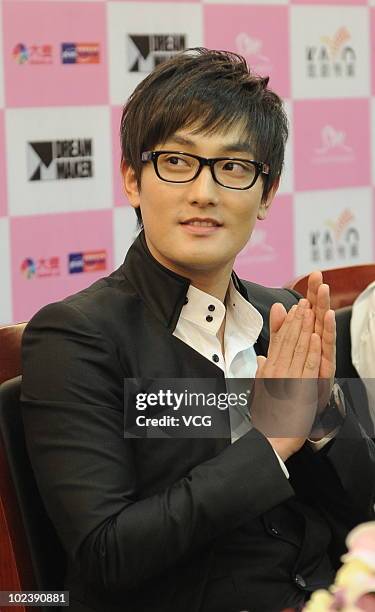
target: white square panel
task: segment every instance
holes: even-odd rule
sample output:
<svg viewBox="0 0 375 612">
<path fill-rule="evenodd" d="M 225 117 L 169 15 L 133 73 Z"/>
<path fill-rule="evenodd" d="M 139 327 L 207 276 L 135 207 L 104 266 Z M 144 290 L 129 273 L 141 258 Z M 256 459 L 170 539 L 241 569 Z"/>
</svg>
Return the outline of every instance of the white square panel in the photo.
<svg viewBox="0 0 375 612">
<path fill-rule="evenodd" d="M 235 0 L 234 4 L 244 4 L 251 5 L 251 4 L 260 6 L 279 5 L 288 5 L 290 0 Z M 230 4 L 229 0 L 202 0 L 204 4 Z"/>
<path fill-rule="evenodd" d="M 9 219 L 3 217 L 0 221 L 0 268 L 1 288 L 0 311 L 0 324 L 8 324 L 13 322 L 12 315 L 12 299 L 11 276 L 10 244 Z"/>
<path fill-rule="evenodd" d="M 293 159 L 292 155 L 293 139 L 293 126 L 292 105 L 289 100 L 284 100 L 284 105 L 286 113 L 288 117 L 289 123 L 289 135 L 285 150 L 284 166 L 282 174 L 280 183 L 279 192 L 281 194 L 291 193 L 293 190 Z"/>
<path fill-rule="evenodd" d="M 375 97 L 371 98 L 371 115 L 370 119 L 371 131 L 371 141 L 372 163 L 372 184 L 375 185 Z"/>
<path fill-rule="evenodd" d="M 168 3 L 128 2 L 122 3 L 108 2 L 108 29 L 110 93 L 111 105 L 123 104 L 136 87 L 158 63 L 177 52 L 190 47 L 202 46 L 202 8 L 200 4 L 190 3 Z"/>
<path fill-rule="evenodd" d="M 126 254 L 131 245 L 138 234 L 137 223 L 137 219 L 135 211 L 131 206 L 126 206 L 122 207 L 118 207 L 113 210 L 113 225 L 114 247 L 114 265 L 117 269 L 123 262 Z"/>
<path fill-rule="evenodd" d="M 9 211 L 10 215 L 21 215 L 64 212 L 105 208 L 110 207 L 112 202 L 111 146 L 110 133 L 110 107 L 93 107 L 74 107 L 23 109 L 7 109 L 5 113 L 6 123 Z"/>
<path fill-rule="evenodd" d="M 292 94 L 294 98 L 304 99 L 315 98 L 362 97 L 370 95 L 370 70 L 369 15 L 367 7 L 309 6 L 292 6 L 291 11 L 291 44 Z"/>
<path fill-rule="evenodd" d="M 326 269 L 353 265 L 370 262 L 373 258 L 373 209 L 371 188 L 346 188 L 348 189 L 307 192 L 295 194 L 294 199 L 294 235 L 296 259 L 296 275 L 306 274 L 315 269 Z"/>
</svg>

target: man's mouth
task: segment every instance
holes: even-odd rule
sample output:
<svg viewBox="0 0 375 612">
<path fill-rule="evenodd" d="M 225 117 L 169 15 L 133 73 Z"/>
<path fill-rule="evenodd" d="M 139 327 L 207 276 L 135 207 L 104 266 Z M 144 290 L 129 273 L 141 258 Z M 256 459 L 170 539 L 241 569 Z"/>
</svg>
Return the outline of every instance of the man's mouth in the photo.
<svg viewBox="0 0 375 612">
<path fill-rule="evenodd" d="M 182 222 L 183 225 L 187 225 L 199 227 L 219 227 L 223 224 L 215 220 L 211 219 L 199 219 L 193 218 Z"/>
</svg>

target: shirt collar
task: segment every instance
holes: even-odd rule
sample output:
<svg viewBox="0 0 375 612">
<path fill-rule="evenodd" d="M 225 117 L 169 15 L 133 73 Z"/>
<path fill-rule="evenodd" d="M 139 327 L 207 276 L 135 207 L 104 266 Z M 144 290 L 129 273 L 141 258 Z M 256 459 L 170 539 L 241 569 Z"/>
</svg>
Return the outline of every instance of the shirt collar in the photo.
<svg viewBox="0 0 375 612">
<path fill-rule="evenodd" d="M 186 297 L 185 303 L 181 311 L 180 319 L 188 320 L 210 334 L 216 335 L 227 313 L 227 319 L 228 331 L 236 330 L 239 336 L 242 335 L 246 343 L 251 345 L 255 343 L 263 327 L 263 319 L 259 311 L 250 304 L 241 294 L 236 288 L 231 278 L 225 302 L 225 306 L 221 301 L 207 293 L 191 285 L 189 287 Z"/>
<path fill-rule="evenodd" d="M 143 231 L 141 231 L 129 249 L 124 262 L 119 271 L 133 288 L 137 294 L 163 325 L 174 332 L 190 286 L 190 279 L 177 274 L 161 265 L 152 255 L 148 249 Z M 251 301 L 260 313 L 265 309 L 264 300 L 265 289 L 258 285 L 247 282 L 251 296 Z M 232 276 L 233 284 L 238 293 L 247 303 L 249 299 L 247 289 L 244 284 L 233 271 Z M 264 351 L 268 345 L 268 328 L 264 324 L 260 337 L 261 345 L 258 340 L 259 350 Z"/>
</svg>

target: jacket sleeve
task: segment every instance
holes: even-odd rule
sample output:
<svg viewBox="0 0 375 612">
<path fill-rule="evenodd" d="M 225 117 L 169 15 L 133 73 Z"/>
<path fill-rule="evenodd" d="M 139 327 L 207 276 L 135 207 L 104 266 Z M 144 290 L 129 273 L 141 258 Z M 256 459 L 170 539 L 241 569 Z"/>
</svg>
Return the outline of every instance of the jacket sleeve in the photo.
<svg viewBox="0 0 375 612">
<path fill-rule="evenodd" d="M 307 444 L 295 455 L 287 461 L 287 466 L 291 476 L 291 482 L 296 492 L 314 506 L 318 507 L 326 517 L 332 528 L 336 560 L 345 552 L 343 545 L 347 533 L 357 524 L 375 519 L 374 505 L 375 501 L 375 445 L 358 422 L 357 418 L 349 406 L 347 406 L 347 413 L 344 421 L 335 437 L 318 452 L 314 452 Z"/>
<path fill-rule="evenodd" d="M 23 342 L 23 372 L 22 399 L 26 441 L 38 485 L 47 510 L 67 553 L 79 567 L 86 582 L 114 593 L 139 586 L 177 564 L 187 555 L 208 545 L 217 537 L 289 498 L 295 493 L 282 471 L 271 446 L 259 432 L 253 430 L 212 458 L 194 467 L 182 478 L 154 495 L 144 498 L 140 496 L 137 481 L 137 458 L 134 448 L 134 441 L 123 437 L 123 389 L 125 373 L 117 346 L 100 332 L 79 306 L 62 302 L 45 307 L 28 323 Z"/>
</svg>

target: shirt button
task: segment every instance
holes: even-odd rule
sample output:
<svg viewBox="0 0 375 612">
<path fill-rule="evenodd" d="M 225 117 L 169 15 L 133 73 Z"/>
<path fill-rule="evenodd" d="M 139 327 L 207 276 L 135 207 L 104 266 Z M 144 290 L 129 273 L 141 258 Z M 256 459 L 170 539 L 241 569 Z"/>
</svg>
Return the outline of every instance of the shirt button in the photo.
<svg viewBox="0 0 375 612">
<path fill-rule="evenodd" d="M 215 305 L 212 305 L 212 304 L 208 306 L 208 310 L 212 312 L 215 310 Z"/>
<path fill-rule="evenodd" d="M 211 315 L 207 315 L 206 317 L 206 321 L 208 322 L 212 322 L 213 321 L 213 317 Z"/>
<path fill-rule="evenodd" d="M 272 534 L 277 535 L 279 535 L 279 531 L 278 530 L 275 526 L 276 525 L 271 524 L 270 528 L 272 533 Z"/>
<path fill-rule="evenodd" d="M 306 585 L 306 581 L 304 579 L 300 574 L 296 574 L 294 578 L 294 581 L 297 586 L 301 589 L 305 589 Z"/>
<path fill-rule="evenodd" d="M 212 357 L 212 359 L 215 363 L 219 362 L 219 356 L 216 354 L 215 353 Z"/>
<path fill-rule="evenodd" d="M 185 306 L 187 304 L 189 300 L 188 297 L 185 297 L 184 304 Z"/>
</svg>

